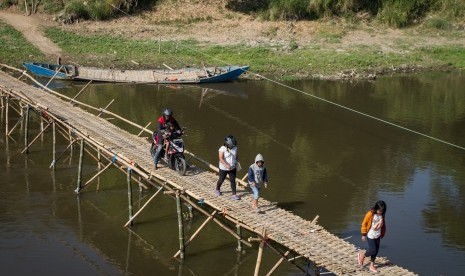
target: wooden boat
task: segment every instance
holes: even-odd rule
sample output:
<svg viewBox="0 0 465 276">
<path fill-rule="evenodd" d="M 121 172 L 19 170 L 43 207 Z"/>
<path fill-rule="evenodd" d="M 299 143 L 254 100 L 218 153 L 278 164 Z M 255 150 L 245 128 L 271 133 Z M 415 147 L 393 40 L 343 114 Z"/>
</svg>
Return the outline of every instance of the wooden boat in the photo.
<svg viewBox="0 0 465 276">
<path fill-rule="evenodd" d="M 175 84 L 186 84 L 209 83 L 213 83 L 231 81 L 235 80 L 249 69 L 249 66 L 233 66 L 194 68 L 177 69 L 173 70 L 163 69 L 130 70 L 110 69 L 102 69 L 90 67 L 83 67 L 71 65 L 63 65 L 55 64 L 23 62 L 27 70 L 36 76 L 58 79 L 79 80 L 90 80 L 102 82 L 133 83 Z"/>
</svg>

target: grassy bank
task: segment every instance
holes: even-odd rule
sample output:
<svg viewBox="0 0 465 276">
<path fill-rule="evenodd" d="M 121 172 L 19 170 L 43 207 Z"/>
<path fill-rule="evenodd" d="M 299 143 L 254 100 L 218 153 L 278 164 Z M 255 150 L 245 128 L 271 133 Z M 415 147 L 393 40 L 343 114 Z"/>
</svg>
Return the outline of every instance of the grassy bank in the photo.
<svg viewBox="0 0 465 276">
<path fill-rule="evenodd" d="M 384 52 L 377 46 L 354 46 L 347 50 L 317 45 L 301 47 L 297 47 L 292 42 L 286 45 L 251 47 L 246 45 L 224 46 L 199 44 L 195 41 L 164 41 L 160 42 L 156 40 L 135 40 L 111 37 L 106 35 L 92 36 L 85 36 L 53 28 L 46 31 L 47 36 L 60 46 L 69 56 L 68 61 L 77 63 L 83 66 L 88 66 L 126 68 L 163 68 L 163 63 L 173 67 L 237 64 L 249 64 L 253 72 L 278 76 L 282 78 L 332 77 L 354 77 L 354 73 L 362 77 L 372 73 L 382 73 L 394 71 L 427 68 L 442 68 L 446 66 L 461 69 L 465 69 L 465 48 L 461 46 L 431 46 L 400 51 Z M 408 44 L 402 47 L 408 48 Z"/>
<path fill-rule="evenodd" d="M 0 21 L 0 61 L 3 63 L 19 67 L 23 61 L 28 60 L 40 60 L 44 58 L 44 55 L 36 48 L 26 41 L 22 34 L 10 26 Z"/>
</svg>

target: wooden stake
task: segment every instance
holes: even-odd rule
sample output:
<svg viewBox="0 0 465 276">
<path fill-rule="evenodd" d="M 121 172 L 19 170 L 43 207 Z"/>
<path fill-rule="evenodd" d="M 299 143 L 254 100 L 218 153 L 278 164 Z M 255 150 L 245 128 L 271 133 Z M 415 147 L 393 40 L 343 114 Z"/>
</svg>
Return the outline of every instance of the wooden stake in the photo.
<svg viewBox="0 0 465 276">
<path fill-rule="evenodd" d="M 184 230 L 182 214 L 182 207 L 180 193 L 178 190 L 176 193 L 176 201 L 178 220 L 178 226 L 179 232 L 178 230 L 179 235 L 180 257 L 182 259 L 184 259 L 185 250 L 184 247 Z"/>
<path fill-rule="evenodd" d="M 197 232 L 194 232 L 190 238 L 185 242 L 184 247 L 188 247 L 187 246 L 197 235 L 209 221 L 213 219 L 217 212 L 217 210 L 216 210 L 212 212 L 212 214 L 208 216 L 208 217 L 196 231 Z M 178 250 L 173 257 L 174 258 L 175 258 L 180 255 L 181 251 L 182 250 Z"/>
<path fill-rule="evenodd" d="M 79 193 L 81 189 L 82 168 L 83 164 L 84 146 L 84 140 L 85 139 L 81 138 L 80 148 L 79 165 L 78 170 L 78 174 L 77 187 L 75 191 L 77 193 Z"/>
</svg>

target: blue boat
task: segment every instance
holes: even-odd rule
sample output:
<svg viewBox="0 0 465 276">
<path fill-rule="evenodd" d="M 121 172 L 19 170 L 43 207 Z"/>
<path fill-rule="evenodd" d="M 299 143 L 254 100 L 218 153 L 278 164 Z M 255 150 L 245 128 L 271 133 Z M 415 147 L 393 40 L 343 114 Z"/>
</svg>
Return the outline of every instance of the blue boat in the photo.
<svg viewBox="0 0 465 276">
<path fill-rule="evenodd" d="M 194 68 L 172 69 L 155 69 L 133 70 L 107 69 L 88 67 L 83 67 L 71 65 L 65 65 L 41 63 L 34 63 L 26 62 L 22 64 L 35 76 L 58 79 L 79 80 L 106 82 L 123 83 L 171 84 L 189 84 L 212 83 L 231 81 L 235 80 L 249 69 L 249 66 L 234 66 L 212 67 Z"/>
<path fill-rule="evenodd" d="M 29 63 L 25 62 L 27 63 L 23 63 L 23 66 L 34 75 L 38 77 L 42 77 L 58 79 L 73 79 L 76 73 L 75 67 L 70 65 L 62 65 L 42 63 Z"/>
</svg>

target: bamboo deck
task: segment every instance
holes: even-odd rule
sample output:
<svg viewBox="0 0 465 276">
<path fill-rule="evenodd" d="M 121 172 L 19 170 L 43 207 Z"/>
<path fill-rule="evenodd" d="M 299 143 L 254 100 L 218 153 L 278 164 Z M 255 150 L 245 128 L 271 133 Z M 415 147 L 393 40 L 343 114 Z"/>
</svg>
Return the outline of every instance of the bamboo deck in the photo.
<svg viewBox="0 0 465 276">
<path fill-rule="evenodd" d="M 215 173 L 197 168 L 188 172 L 187 176 L 180 176 L 172 170 L 163 167 L 153 172 L 153 162 L 150 155 L 148 141 L 117 127 L 106 120 L 89 113 L 42 90 L 26 84 L 2 72 L 0 72 L 0 88 L 4 93 L 9 92 L 30 102 L 34 102 L 45 108 L 57 117 L 62 118 L 64 122 L 111 152 L 135 162 L 139 169 L 152 176 L 164 181 L 173 188 L 182 189 L 192 198 L 198 201 L 202 198 L 206 204 L 248 227 L 245 227 L 260 235 L 265 227 L 268 238 L 309 259 L 318 266 L 323 267 L 329 271 L 338 275 L 371 275 L 366 261 L 364 269 L 357 266 L 356 257 L 357 247 L 330 233 L 318 224 L 308 221 L 289 212 L 264 199 L 261 200 L 262 213 L 258 214 L 251 211 L 250 204 L 252 194 L 243 188 L 238 187 L 238 193 L 242 199 L 238 201 L 231 200 L 228 192 L 225 188 L 223 196 L 217 197 L 213 194 L 218 176 Z M 379 275 L 415 275 L 414 273 L 393 264 L 383 257 L 378 257 Z"/>
</svg>

